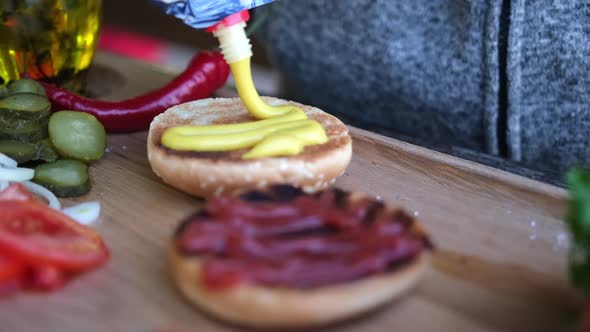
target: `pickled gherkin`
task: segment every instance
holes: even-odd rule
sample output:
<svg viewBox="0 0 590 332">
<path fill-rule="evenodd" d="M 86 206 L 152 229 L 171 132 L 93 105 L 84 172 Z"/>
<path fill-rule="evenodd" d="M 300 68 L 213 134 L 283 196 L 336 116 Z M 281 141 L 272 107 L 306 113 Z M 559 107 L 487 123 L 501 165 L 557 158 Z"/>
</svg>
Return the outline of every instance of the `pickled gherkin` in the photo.
<svg viewBox="0 0 590 332">
<path fill-rule="evenodd" d="M 9 84 L 6 91 L 6 95 L 12 95 L 20 93 L 32 93 L 37 94 L 42 96 L 46 96 L 45 90 L 41 84 L 33 80 L 29 79 L 19 79 Z"/>
<path fill-rule="evenodd" d="M 45 187 L 54 193 L 57 197 L 74 197 L 83 195 L 89 192 L 91 186 L 88 171 L 88 166 L 82 161 L 64 159 L 40 165 L 35 168 L 35 175 L 33 181 Z"/>
<path fill-rule="evenodd" d="M 27 129 L 20 129 L 0 128 L 0 140 L 12 140 L 24 142 L 35 142 L 44 139 L 48 137 L 48 130 L 47 126 L 40 126 L 39 128 Z"/>
<path fill-rule="evenodd" d="M 81 160 L 87 162 L 95 161 L 101 158 L 104 154 L 106 146 L 106 131 L 100 122 L 93 116 L 87 113 L 71 111 L 61 111 L 53 114 L 49 121 L 49 135 L 51 142 L 60 155 L 73 159 Z"/>
<path fill-rule="evenodd" d="M 9 94 L 5 97 L 0 99 L 0 140 L 11 140 L 25 142 L 35 142 L 48 137 L 48 123 L 51 112 L 51 105 L 45 95 L 40 94 L 40 85 L 34 81 L 26 80 L 18 80 L 9 85 L 7 90 Z"/>
<path fill-rule="evenodd" d="M 10 95 L 1 99 L 0 100 L 0 117 L 7 119 L 16 119 L 37 120 L 49 116 L 51 108 L 51 104 L 45 96 L 33 93 L 17 93 L 19 94 Z"/>
<path fill-rule="evenodd" d="M 36 144 L 31 143 L 23 142 L 8 140 L 0 140 L 0 152 L 15 160 L 20 164 L 35 159 L 36 154 L 38 149 Z"/>
<path fill-rule="evenodd" d="M 35 160 L 41 160 L 47 162 L 52 162 L 57 160 L 60 156 L 51 143 L 49 139 L 43 139 L 37 143 L 37 150 L 35 158 Z"/>
</svg>

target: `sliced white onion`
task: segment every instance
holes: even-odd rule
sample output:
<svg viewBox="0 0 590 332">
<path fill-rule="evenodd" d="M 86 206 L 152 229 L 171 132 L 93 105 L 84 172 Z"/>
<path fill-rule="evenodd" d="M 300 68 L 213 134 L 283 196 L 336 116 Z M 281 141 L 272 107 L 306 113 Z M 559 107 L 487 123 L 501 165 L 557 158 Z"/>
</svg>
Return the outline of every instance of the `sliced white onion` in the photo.
<svg viewBox="0 0 590 332">
<path fill-rule="evenodd" d="M 62 212 L 67 215 L 81 224 L 86 225 L 92 224 L 99 218 L 100 214 L 101 207 L 99 202 L 91 201 L 93 202 L 87 202 L 63 209 Z"/>
<path fill-rule="evenodd" d="M 34 176 L 34 170 L 26 168 L 18 168 L 18 163 L 4 154 L 0 153 L 0 191 L 4 190 L 9 186 L 11 182 L 20 182 L 32 193 L 45 199 L 51 208 L 62 211 L 62 212 L 78 222 L 85 225 L 93 223 L 99 218 L 101 207 L 99 202 L 86 202 L 61 210 L 61 204 L 57 197 L 51 191 L 40 185 L 30 181 Z"/>
<path fill-rule="evenodd" d="M 26 181 L 22 183 L 31 193 L 44 198 L 48 203 L 50 207 L 59 210 L 61 209 L 61 204 L 55 195 L 51 191 L 40 185 L 29 181 Z"/>
<path fill-rule="evenodd" d="M 33 179 L 35 173 L 33 169 L 25 168 L 12 168 L 0 167 L 0 181 L 4 181 L 19 182 L 27 181 Z"/>
<path fill-rule="evenodd" d="M 0 166 L 10 168 L 16 168 L 18 165 L 17 161 L 13 159 L 2 153 L 0 153 Z"/>
</svg>

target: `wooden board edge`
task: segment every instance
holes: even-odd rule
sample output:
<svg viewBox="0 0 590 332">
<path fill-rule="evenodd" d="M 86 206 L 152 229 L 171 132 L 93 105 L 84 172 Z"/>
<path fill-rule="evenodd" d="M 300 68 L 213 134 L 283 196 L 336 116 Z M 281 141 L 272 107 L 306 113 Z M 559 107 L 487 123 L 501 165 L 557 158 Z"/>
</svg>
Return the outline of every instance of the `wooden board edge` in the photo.
<svg viewBox="0 0 590 332">
<path fill-rule="evenodd" d="M 549 196 L 556 199 L 568 199 L 568 193 L 566 189 L 511 173 L 485 165 L 436 151 L 392 138 L 377 134 L 363 129 L 348 125 L 350 131 L 353 138 L 368 139 L 384 145 L 391 146 L 401 150 L 406 153 L 430 159 L 495 181 L 499 181 L 537 193 Z"/>
</svg>

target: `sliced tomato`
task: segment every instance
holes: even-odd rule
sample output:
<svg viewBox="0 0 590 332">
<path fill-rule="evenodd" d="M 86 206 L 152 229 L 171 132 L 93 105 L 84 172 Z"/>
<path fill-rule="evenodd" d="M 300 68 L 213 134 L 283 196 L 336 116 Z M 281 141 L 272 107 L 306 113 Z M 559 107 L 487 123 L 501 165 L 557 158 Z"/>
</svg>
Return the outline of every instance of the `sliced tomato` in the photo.
<svg viewBox="0 0 590 332">
<path fill-rule="evenodd" d="M 0 296 L 12 293 L 18 289 L 21 285 L 21 282 L 24 276 L 25 269 L 24 265 L 20 261 L 16 260 L 4 255 L 0 254 Z"/>
<path fill-rule="evenodd" d="M 8 187 L 9 193 L 0 197 L 0 252 L 22 261 L 28 266 L 51 266 L 71 272 L 81 271 L 93 268 L 105 262 L 109 258 L 109 253 L 100 235 L 91 229 L 76 222 L 64 214 L 45 205 L 34 201 L 19 199 L 18 189 Z M 15 200 L 7 199 L 6 196 L 17 197 Z M 19 190 L 25 190 L 22 186 Z"/>
<path fill-rule="evenodd" d="M 28 277 L 26 281 L 26 288 L 35 290 L 48 291 L 55 290 L 64 286 L 66 282 L 66 274 L 61 270 L 53 266 L 44 265 L 46 266 L 38 266 L 32 267 L 28 269 Z"/>
</svg>

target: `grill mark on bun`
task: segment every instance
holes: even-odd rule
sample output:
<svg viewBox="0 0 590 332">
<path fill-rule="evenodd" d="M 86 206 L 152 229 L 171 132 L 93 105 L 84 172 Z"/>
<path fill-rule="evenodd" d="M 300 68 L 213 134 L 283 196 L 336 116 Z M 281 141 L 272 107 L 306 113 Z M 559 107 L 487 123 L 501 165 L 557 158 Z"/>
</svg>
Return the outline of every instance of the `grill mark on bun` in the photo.
<svg viewBox="0 0 590 332">
<path fill-rule="evenodd" d="M 201 208 L 196 211 L 183 219 L 182 219 L 173 236 L 174 238 L 178 238 L 184 231 L 189 224 L 196 222 L 210 216 L 209 215 L 208 212 L 204 209 Z"/>
<path fill-rule="evenodd" d="M 334 195 L 334 201 L 333 199 L 334 204 L 337 208 L 341 209 L 345 208 L 348 202 L 349 193 L 344 191 L 341 189 L 337 188 L 333 188 L 332 191 Z"/>
<path fill-rule="evenodd" d="M 377 201 L 371 201 L 367 211 L 367 213 L 363 221 L 364 224 L 369 225 L 373 224 L 381 212 L 385 209 L 385 205 L 383 202 Z"/>
<path fill-rule="evenodd" d="M 274 200 L 272 196 L 267 193 L 261 191 L 255 190 L 257 191 L 250 191 L 241 195 L 240 196 L 241 199 L 247 202 L 253 202 L 251 203 L 260 202 L 267 202 L 272 201 Z"/>
<path fill-rule="evenodd" d="M 289 185 L 273 185 L 270 189 L 276 201 L 281 202 L 287 202 L 291 201 L 305 193 L 299 188 L 294 187 Z"/>
<path fill-rule="evenodd" d="M 245 201 L 254 203 L 259 202 L 289 202 L 300 196 L 305 193 L 299 188 L 288 185 L 280 184 L 271 186 L 265 191 L 259 190 L 255 190 L 244 193 L 240 195 L 240 198 Z"/>
<path fill-rule="evenodd" d="M 403 210 L 401 209 L 395 209 L 391 214 L 391 219 L 402 224 L 403 225 L 405 229 L 410 229 L 414 222 L 415 222 L 415 218 L 411 216 Z"/>
<path fill-rule="evenodd" d="M 293 239 L 310 237 L 314 237 L 316 238 L 320 237 L 324 237 L 338 233 L 334 228 L 329 227 L 325 226 L 327 227 L 322 227 L 316 228 L 309 230 L 298 231 L 286 233 L 284 234 L 280 234 L 275 237 L 286 240 Z"/>
</svg>

